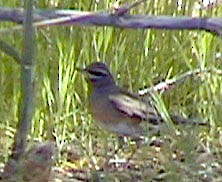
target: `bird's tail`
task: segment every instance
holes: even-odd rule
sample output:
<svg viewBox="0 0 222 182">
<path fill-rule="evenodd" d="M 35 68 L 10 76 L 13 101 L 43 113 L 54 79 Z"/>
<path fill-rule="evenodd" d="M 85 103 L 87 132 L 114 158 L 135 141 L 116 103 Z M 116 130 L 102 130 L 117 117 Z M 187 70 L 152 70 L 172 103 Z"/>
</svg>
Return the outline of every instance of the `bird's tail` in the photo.
<svg viewBox="0 0 222 182">
<path fill-rule="evenodd" d="M 209 126 L 209 123 L 207 122 L 200 121 L 202 122 L 197 121 L 187 118 L 185 118 L 181 116 L 176 115 L 172 115 L 170 116 L 173 122 L 174 123 L 178 125 L 181 124 L 194 125 L 205 126 Z"/>
</svg>

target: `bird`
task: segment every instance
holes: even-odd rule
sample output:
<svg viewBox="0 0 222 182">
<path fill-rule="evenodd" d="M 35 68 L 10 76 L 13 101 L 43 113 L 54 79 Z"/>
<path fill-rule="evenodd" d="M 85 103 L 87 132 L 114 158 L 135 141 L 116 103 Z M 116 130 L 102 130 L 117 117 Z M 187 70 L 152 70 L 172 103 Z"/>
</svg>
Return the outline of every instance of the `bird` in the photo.
<svg viewBox="0 0 222 182">
<path fill-rule="evenodd" d="M 56 152 L 56 147 L 54 142 L 48 141 L 49 142 L 44 142 L 36 144 L 31 147 L 26 151 L 23 154 L 19 159 L 15 159 L 11 158 L 9 159 L 8 163 L 6 163 L 2 177 L 3 181 L 11 182 L 15 181 L 30 182 L 30 181 L 35 182 L 46 182 L 50 181 L 51 176 L 51 172 L 53 164 L 53 156 L 55 156 Z"/>
<path fill-rule="evenodd" d="M 93 62 L 85 68 L 81 69 L 81 72 L 86 75 L 87 80 L 89 85 L 89 109 L 91 113 L 93 118 L 96 122 L 100 126 L 105 129 L 120 136 L 127 136 L 135 138 L 139 138 L 146 135 L 147 131 L 144 127 L 144 123 L 148 123 L 152 126 L 157 126 L 165 121 L 155 107 L 141 99 L 138 95 L 130 92 L 120 87 L 116 82 L 109 68 L 105 63 L 99 62 Z M 171 119 L 174 123 L 179 124 L 189 123 L 196 124 L 196 122 L 191 122 L 187 119 L 181 116 L 170 114 Z M 205 125 L 205 123 L 200 123 L 200 125 Z"/>
</svg>

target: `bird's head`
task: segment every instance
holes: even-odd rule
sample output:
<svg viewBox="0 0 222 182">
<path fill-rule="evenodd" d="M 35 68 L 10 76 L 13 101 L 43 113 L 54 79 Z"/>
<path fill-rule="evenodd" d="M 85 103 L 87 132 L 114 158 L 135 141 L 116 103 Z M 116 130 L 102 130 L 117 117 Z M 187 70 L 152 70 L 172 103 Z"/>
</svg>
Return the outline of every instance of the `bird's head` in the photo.
<svg viewBox="0 0 222 182">
<path fill-rule="evenodd" d="M 96 87 L 104 87 L 115 84 L 114 79 L 107 65 L 103 63 L 99 62 L 95 62 L 86 67 L 87 68 L 82 69 L 82 72 L 86 74 L 88 79 L 93 86 Z"/>
</svg>

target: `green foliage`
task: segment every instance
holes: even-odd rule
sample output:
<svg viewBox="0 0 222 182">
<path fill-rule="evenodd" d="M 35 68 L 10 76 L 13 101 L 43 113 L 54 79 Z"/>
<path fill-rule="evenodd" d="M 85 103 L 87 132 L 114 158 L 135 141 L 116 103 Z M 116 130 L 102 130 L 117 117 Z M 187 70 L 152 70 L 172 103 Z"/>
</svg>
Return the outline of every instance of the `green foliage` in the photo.
<svg viewBox="0 0 222 182">
<path fill-rule="evenodd" d="M 77 67 L 83 67 L 94 61 L 104 61 L 109 64 L 119 84 L 135 92 L 142 88 L 151 86 L 161 81 L 198 68 L 204 69 L 209 68 L 221 69 L 222 39 L 206 32 L 200 31 L 141 30 L 122 29 L 110 27 L 58 27 L 37 29 L 35 71 L 35 111 L 31 133 L 30 140 L 43 140 L 52 138 L 52 133 L 56 138 L 57 144 L 60 152 L 66 151 L 69 145 L 73 145 L 81 154 L 81 161 L 76 162 L 75 166 L 95 169 L 99 168 L 110 153 L 114 156 L 114 151 L 118 144 L 117 137 L 103 131 L 95 125 L 87 109 L 87 83 L 81 74 L 77 71 Z M 197 143 L 205 147 L 217 156 L 221 153 L 221 142 L 220 144 L 222 116 L 220 112 L 222 92 L 222 80 L 220 75 L 210 73 L 188 80 L 163 94 L 158 97 L 169 111 L 196 118 L 209 122 L 213 127 L 208 131 L 203 130 L 188 137 L 176 139 L 175 145 L 170 147 L 165 146 L 158 156 L 165 171 L 179 171 L 186 167 L 192 170 L 196 169 L 191 153 L 196 153 L 195 148 Z M 20 80 L 19 70 L 20 66 L 9 57 L 0 52 L 1 61 L 0 70 L 0 146 L 0 161 L 6 160 L 12 141 L 18 119 L 18 111 Z M 191 0 L 183 1 L 184 5 L 180 10 L 175 1 L 156 0 L 147 2 L 132 10 L 132 15 L 137 13 L 159 15 L 164 14 L 177 16 L 198 14 L 205 17 L 221 16 L 221 6 L 213 10 L 198 11 L 193 8 L 196 1 Z M 65 8 L 78 9 L 86 11 L 102 10 L 110 8 L 113 2 L 105 1 L 75 1 L 45 1 L 36 3 L 39 8 Z M 22 32 L 6 35 L 4 40 L 22 51 Z M 170 160 L 175 146 L 185 153 L 187 160 L 178 170 L 178 162 Z M 177 181 L 184 175 L 189 179 L 197 179 L 193 173 L 185 172 L 189 174 L 177 173 L 170 173 L 167 177 L 168 181 Z M 145 180 L 147 176 L 154 177 L 156 173 L 150 173 L 144 164 L 139 164 L 145 159 L 141 159 L 138 165 L 144 173 L 137 175 Z M 143 155 L 147 155 L 152 159 L 154 149 L 148 146 L 141 150 Z M 121 177 L 117 171 L 111 178 L 130 179 L 133 174 L 129 173 Z M 0 6 L 20 6 L 20 4 L 14 4 L 3 2 Z M 65 166 L 66 152 L 60 156 L 60 160 Z M 148 164 L 154 165 L 152 169 L 160 169 L 151 159 Z M 0 24 L 0 28 L 5 28 L 5 24 Z M 170 133 L 166 133 L 166 137 L 170 137 Z M 196 144 L 192 143 L 195 137 Z M 128 150 L 132 149 L 130 144 Z M 111 177 L 109 173 L 107 179 Z"/>
</svg>

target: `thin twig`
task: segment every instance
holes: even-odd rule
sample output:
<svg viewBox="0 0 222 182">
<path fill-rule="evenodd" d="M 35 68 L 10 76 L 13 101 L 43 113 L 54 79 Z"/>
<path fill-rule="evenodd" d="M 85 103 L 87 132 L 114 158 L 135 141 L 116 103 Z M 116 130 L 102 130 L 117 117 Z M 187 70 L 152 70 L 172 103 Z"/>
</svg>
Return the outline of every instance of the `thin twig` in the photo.
<svg viewBox="0 0 222 182">
<path fill-rule="evenodd" d="M 7 43 L 2 40 L 0 40 L 0 49 L 8 55 L 12 57 L 18 64 L 21 64 L 22 63 L 22 59 L 20 54 L 19 51 Z"/>
<path fill-rule="evenodd" d="M 133 4 L 123 5 L 119 6 L 114 4 L 114 6 L 115 14 L 119 15 L 123 15 L 127 13 L 132 9 L 136 7 L 142 3 L 146 2 L 148 0 L 139 0 L 132 3 Z"/>
<path fill-rule="evenodd" d="M 186 72 L 177 77 L 167 80 L 163 82 L 161 82 L 156 85 L 149 88 L 145 89 L 139 91 L 139 95 L 143 96 L 148 95 L 149 95 L 153 92 L 164 92 L 171 89 L 177 85 L 182 83 L 188 79 L 188 78 L 197 76 L 201 76 L 208 73 L 213 73 L 218 75 L 222 75 L 222 70 L 216 69 L 208 69 L 200 70 L 202 69 L 197 69 L 195 70 Z"/>
</svg>

